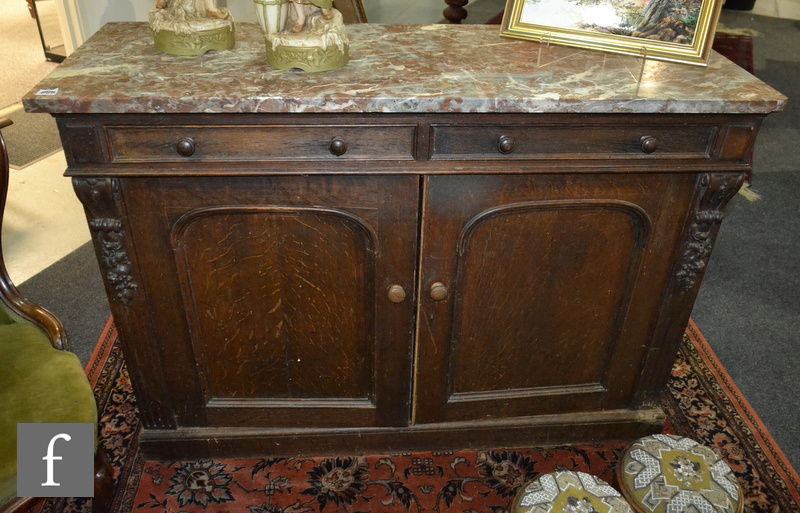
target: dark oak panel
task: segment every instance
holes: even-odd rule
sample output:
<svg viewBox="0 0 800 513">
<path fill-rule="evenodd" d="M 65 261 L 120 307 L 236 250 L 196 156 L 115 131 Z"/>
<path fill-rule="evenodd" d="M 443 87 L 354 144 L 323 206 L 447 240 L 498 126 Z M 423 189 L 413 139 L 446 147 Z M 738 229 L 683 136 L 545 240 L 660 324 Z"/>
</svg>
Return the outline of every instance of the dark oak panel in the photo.
<svg viewBox="0 0 800 513">
<path fill-rule="evenodd" d="M 219 207 L 191 211 L 176 222 L 172 234 L 185 301 L 192 328 L 194 350 L 203 369 L 205 394 L 212 399 L 237 399 L 280 398 L 287 399 L 338 398 L 361 399 L 370 404 L 374 397 L 374 310 L 369 306 L 376 286 L 373 256 L 378 242 L 368 226 L 352 214 L 323 208 Z"/>
<path fill-rule="evenodd" d="M 450 341 L 452 357 L 448 374 L 450 401 L 459 401 L 558 393 L 558 389 L 581 387 L 589 391 L 602 391 L 613 347 L 630 293 L 626 286 L 637 272 L 650 227 L 648 216 L 637 207 L 622 202 L 574 200 L 515 203 L 484 211 L 468 221 L 459 237 L 453 326 Z"/>
</svg>

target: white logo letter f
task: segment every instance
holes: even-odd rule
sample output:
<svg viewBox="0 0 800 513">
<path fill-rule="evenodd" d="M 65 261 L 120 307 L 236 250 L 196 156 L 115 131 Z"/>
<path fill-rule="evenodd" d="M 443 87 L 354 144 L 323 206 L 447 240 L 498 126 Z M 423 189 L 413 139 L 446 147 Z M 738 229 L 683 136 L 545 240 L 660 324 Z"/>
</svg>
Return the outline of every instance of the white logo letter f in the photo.
<svg viewBox="0 0 800 513">
<path fill-rule="evenodd" d="M 48 447 L 47 455 L 42 458 L 42 459 L 47 461 L 47 481 L 41 485 L 44 486 L 60 486 L 60 484 L 54 482 L 53 473 L 54 475 L 53 462 L 55 460 L 62 460 L 62 456 L 53 456 L 55 440 L 62 439 L 69 442 L 71 439 L 70 434 L 62 433 L 53 437 L 50 441 Z"/>
</svg>

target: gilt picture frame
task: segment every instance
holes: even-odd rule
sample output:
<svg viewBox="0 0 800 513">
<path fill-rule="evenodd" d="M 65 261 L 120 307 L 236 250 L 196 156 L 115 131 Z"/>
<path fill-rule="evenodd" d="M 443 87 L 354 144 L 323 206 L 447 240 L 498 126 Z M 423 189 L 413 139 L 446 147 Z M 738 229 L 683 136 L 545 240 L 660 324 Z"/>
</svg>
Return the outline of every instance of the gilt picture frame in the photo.
<svg viewBox="0 0 800 513">
<path fill-rule="evenodd" d="M 723 0 L 507 0 L 501 28 L 501 36 L 610 52 L 622 54 L 643 56 L 650 59 L 705 66 L 710 52 Z"/>
</svg>

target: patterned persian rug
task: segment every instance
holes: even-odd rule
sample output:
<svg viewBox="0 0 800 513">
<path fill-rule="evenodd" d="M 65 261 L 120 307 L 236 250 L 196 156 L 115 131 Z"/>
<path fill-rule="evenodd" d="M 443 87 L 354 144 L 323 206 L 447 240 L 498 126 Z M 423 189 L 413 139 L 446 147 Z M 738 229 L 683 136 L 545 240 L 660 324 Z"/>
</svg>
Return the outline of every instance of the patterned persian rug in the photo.
<svg viewBox="0 0 800 513">
<path fill-rule="evenodd" d="M 136 403 L 112 322 L 108 325 L 87 370 L 102 408 L 102 444 L 110 456 L 118 477 L 114 509 L 119 512 L 307 513 L 416 512 L 507 513 L 517 490 L 527 481 L 559 468 L 589 472 L 614 484 L 614 468 L 625 444 L 522 449 L 370 455 L 366 456 L 343 455 L 333 458 L 271 458 L 159 462 L 142 460 L 137 445 L 138 417 Z M 745 512 L 782 513 L 800 512 L 800 483 L 798 477 L 692 322 L 688 327 L 662 402 L 669 421 L 664 431 L 690 437 L 720 453 L 732 468 L 745 492 Z M 35 507 L 37 513 L 89 511 L 90 499 L 49 499 Z"/>
</svg>

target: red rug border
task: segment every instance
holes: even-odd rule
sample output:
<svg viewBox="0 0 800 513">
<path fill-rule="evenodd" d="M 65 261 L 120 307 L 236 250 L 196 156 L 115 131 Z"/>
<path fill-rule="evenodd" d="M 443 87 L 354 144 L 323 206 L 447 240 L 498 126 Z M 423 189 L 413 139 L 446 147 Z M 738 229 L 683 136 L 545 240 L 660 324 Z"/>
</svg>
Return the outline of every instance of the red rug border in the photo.
<svg viewBox="0 0 800 513">
<path fill-rule="evenodd" d="M 790 492 L 795 500 L 800 504 L 800 477 L 797 472 L 789 462 L 783 451 L 773 437 L 757 413 L 723 365 L 694 321 L 690 318 L 687 330 L 694 339 L 696 347 L 703 360 L 716 379 L 725 394 L 729 397 L 744 423 L 748 426 L 775 470 L 787 484 L 791 484 Z"/>
<path fill-rule="evenodd" d="M 113 316 L 110 316 L 101 334 L 90 358 L 85 368 L 86 375 L 89 379 L 90 383 L 93 388 L 96 386 L 99 375 L 113 347 L 113 342 L 116 337 L 116 327 L 114 321 Z"/>
</svg>

